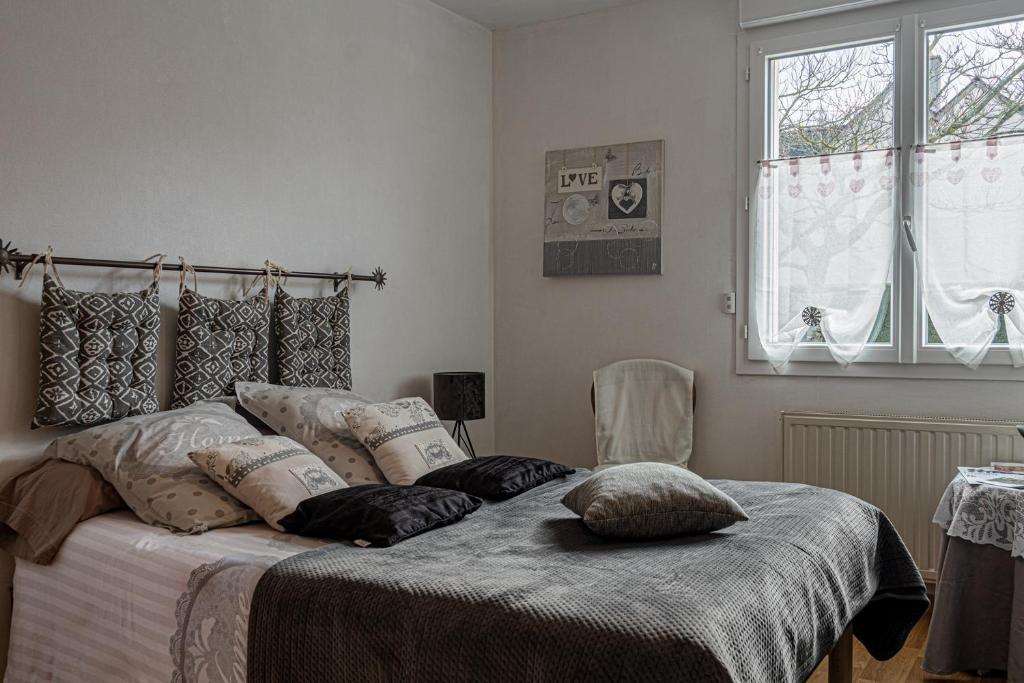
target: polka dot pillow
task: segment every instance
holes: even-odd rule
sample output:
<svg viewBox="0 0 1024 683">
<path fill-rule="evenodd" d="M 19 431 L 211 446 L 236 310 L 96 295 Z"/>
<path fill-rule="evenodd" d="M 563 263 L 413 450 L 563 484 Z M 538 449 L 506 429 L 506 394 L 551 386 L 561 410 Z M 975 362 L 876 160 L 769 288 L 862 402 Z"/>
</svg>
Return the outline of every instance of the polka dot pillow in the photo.
<svg viewBox="0 0 1024 683">
<path fill-rule="evenodd" d="M 198 533 L 217 527 L 231 526 L 259 519 L 256 513 L 229 495 L 189 459 L 188 453 L 199 449 L 261 436 L 259 432 L 229 406 L 213 401 L 199 403 L 187 408 L 127 418 L 57 439 L 47 449 L 47 456 L 94 467 L 114 487 L 127 504 L 144 522 L 189 533 Z"/>
<path fill-rule="evenodd" d="M 241 407 L 278 434 L 295 440 L 322 460 L 349 485 L 387 483 L 372 455 L 352 433 L 342 413 L 352 407 L 372 403 L 367 399 L 351 391 L 336 389 L 287 387 L 263 383 L 246 382 L 236 384 L 236 393 Z"/>
</svg>

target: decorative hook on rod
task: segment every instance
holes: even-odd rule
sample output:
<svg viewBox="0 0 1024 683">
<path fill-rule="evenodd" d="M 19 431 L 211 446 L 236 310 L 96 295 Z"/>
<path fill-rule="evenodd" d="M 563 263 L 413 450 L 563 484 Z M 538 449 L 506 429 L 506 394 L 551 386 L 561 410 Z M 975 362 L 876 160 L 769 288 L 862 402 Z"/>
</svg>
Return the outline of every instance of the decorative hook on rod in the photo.
<svg viewBox="0 0 1024 683">
<path fill-rule="evenodd" d="M 375 287 L 378 291 L 383 289 L 386 284 L 387 276 L 385 272 L 379 266 L 373 271 L 372 276 L 375 282 Z"/>
<path fill-rule="evenodd" d="M 20 276 L 20 269 L 12 258 L 19 253 L 18 249 L 14 248 L 9 240 L 6 243 L 0 238 L 0 276 L 5 273 L 9 272 L 10 266 L 14 265 L 16 273 L 16 277 Z"/>
</svg>

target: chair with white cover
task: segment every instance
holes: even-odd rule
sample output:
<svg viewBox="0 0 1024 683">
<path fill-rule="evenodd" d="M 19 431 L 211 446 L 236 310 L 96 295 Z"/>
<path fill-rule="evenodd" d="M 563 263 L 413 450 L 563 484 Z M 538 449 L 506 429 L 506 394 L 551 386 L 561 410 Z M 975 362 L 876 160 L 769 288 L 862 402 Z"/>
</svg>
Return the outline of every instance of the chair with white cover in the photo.
<svg viewBox="0 0 1024 683">
<path fill-rule="evenodd" d="M 592 392 L 592 404 L 594 408 L 598 469 L 635 462 L 657 462 L 686 467 L 692 451 L 693 413 L 696 399 L 694 372 L 670 362 L 650 359 L 633 359 L 614 363 L 595 371 Z"/>
</svg>

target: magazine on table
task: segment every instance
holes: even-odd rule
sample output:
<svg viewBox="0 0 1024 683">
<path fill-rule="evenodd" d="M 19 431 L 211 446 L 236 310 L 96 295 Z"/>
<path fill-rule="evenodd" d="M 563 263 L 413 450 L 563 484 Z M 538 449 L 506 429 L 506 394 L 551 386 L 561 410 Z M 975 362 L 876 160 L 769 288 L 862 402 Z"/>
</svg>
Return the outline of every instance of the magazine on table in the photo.
<svg viewBox="0 0 1024 683">
<path fill-rule="evenodd" d="M 978 485 L 982 484 L 1012 489 L 1024 489 L 1024 474 L 1015 474 L 998 471 L 991 467 L 958 467 L 960 475 L 971 485 Z"/>
</svg>

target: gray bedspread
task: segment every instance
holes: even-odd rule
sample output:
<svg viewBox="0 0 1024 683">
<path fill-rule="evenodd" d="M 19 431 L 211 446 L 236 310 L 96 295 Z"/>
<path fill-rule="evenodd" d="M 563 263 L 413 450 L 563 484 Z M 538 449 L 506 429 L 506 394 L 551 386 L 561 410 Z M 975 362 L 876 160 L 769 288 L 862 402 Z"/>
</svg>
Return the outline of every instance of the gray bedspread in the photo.
<svg viewBox="0 0 1024 683">
<path fill-rule="evenodd" d="M 336 544 L 288 558 L 263 575 L 254 595 L 249 631 L 249 681 L 561 681 L 804 681 L 852 621 L 855 634 L 877 659 L 894 656 L 928 604 L 922 579 L 896 531 L 878 509 L 846 494 L 802 485 L 713 481 L 743 506 L 751 520 L 710 535 L 657 541 L 612 543 L 591 534 L 559 501 L 562 495 L 589 473 L 581 472 L 501 503 L 488 504 L 458 524 L 435 530 L 388 549 L 365 549 Z"/>
</svg>

